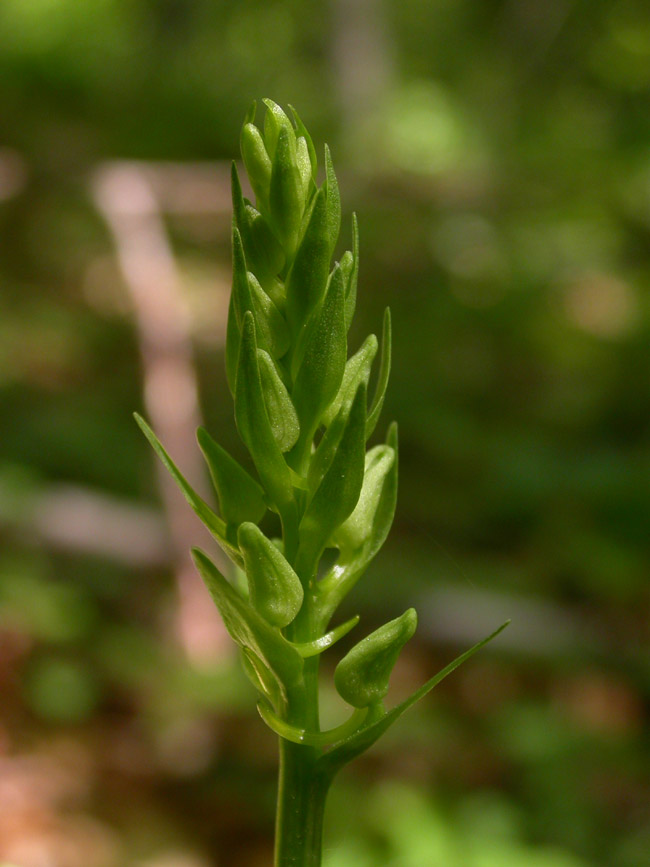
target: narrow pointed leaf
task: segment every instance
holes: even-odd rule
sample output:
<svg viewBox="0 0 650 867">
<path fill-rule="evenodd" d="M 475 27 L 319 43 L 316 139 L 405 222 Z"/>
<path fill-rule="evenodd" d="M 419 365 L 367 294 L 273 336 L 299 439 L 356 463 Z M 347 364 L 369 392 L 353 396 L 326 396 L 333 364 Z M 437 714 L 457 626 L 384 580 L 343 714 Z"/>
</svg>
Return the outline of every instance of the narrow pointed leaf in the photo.
<svg viewBox="0 0 650 867">
<path fill-rule="evenodd" d="M 241 647 L 253 652 L 273 673 L 282 689 L 290 687 L 301 680 L 303 668 L 302 659 L 298 653 L 277 629 L 273 628 L 226 580 L 208 557 L 201 550 L 194 548 L 192 554 L 195 563 L 221 615 L 227 630 L 235 642 Z"/>
<path fill-rule="evenodd" d="M 240 566 L 243 562 L 238 550 L 226 539 L 226 524 L 189 484 L 149 426 L 136 412 L 134 418 L 161 461 L 176 483 L 187 501 L 195 513 L 232 560 Z"/>
<path fill-rule="evenodd" d="M 288 276 L 286 289 L 287 301 L 287 316 L 294 336 L 298 336 L 311 314 L 321 302 L 327 289 L 330 257 L 327 222 L 327 208 L 325 191 L 322 189 L 316 194 L 308 223 L 296 253 L 295 260 Z"/>
<path fill-rule="evenodd" d="M 359 350 L 352 356 L 347 361 L 341 385 L 336 397 L 322 416 L 322 421 L 325 425 L 329 425 L 345 401 L 351 400 L 362 381 L 367 387 L 372 365 L 378 346 L 376 335 L 371 334 L 366 339 Z"/>
<path fill-rule="evenodd" d="M 352 217 L 353 245 L 353 249 L 351 255 L 351 266 L 349 270 L 349 277 L 346 285 L 345 308 L 345 312 L 346 330 L 349 330 L 354 314 L 356 306 L 357 289 L 359 268 L 359 240 L 358 221 L 355 213 Z M 344 255 L 341 262 L 343 265 Z"/>
<path fill-rule="evenodd" d="M 293 645 L 303 658 L 308 658 L 319 654 L 330 648 L 334 644 L 350 632 L 359 622 L 360 616 L 356 615 L 320 637 L 309 642 L 299 643 L 292 642 Z"/>
<path fill-rule="evenodd" d="M 343 404 L 336 416 L 328 427 L 311 458 L 307 476 L 308 490 L 311 495 L 316 491 L 330 467 L 339 445 L 342 436 L 347 424 L 353 401 L 350 399 Z"/>
<path fill-rule="evenodd" d="M 309 336 L 300 367 L 297 374 L 292 395 L 304 436 L 312 436 L 318 425 L 321 417 L 338 392 L 345 368 L 347 351 L 347 338 L 344 322 L 344 308 L 343 287 L 341 281 L 333 279 L 328 292 Z"/>
<path fill-rule="evenodd" d="M 327 202 L 327 218 L 330 249 L 330 256 L 333 252 L 339 235 L 341 219 L 341 204 L 338 184 L 333 165 L 329 148 L 325 144 L 325 159 Z"/>
<path fill-rule="evenodd" d="M 296 142 L 296 158 L 302 183 L 302 188 L 303 198 L 306 203 L 311 193 L 315 188 L 312 176 L 311 165 L 307 142 L 303 136 L 298 136 Z"/>
<path fill-rule="evenodd" d="M 235 308 L 234 296 L 231 291 L 227 321 L 226 338 L 226 355 L 225 359 L 227 380 L 231 393 L 234 397 L 241 335 L 240 328 L 237 319 Z"/>
<path fill-rule="evenodd" d="M 293 106 L 289 105 L 290 110 L 291 110 L 298 135 L 305 138 L 311 163 L 312 177 L 315 180 L 317 172 L 317 155 L 311 136 L 307 130 L 297 112 Z"/>
<path fill-rule="evenodd" d="M 406 711 L 427 694 L 446 677 L 484 646 L 495 638 L 503 631 L 510 621 L 507 621 L 490 635 L 459 656 L 415 692 L 407 699 L 385 714 L 366 725 L 362 726 L 360 730 L 336 744 L 319 760 L 319 765 L 322 771 L 332 775 L 343 766 L 373 745 L 382 734 Z"/>
<path fill-rule="evenodd" d="M 270 186 L 272 174 L 272 163 L 271 158 L 266 149 L 265 144 L 259 131 L 253 123 L 246 123 L 242 130 L 240 144 L 242 155 L 250 182 L 262 210 L 268 209 Z"/>
<path fill-rule="evenodd" d="M 263 102 L 267 109 L 264 120 L 264 139 L 271 161 L 275 157 L 280 135 L 283 128 L 294 137 L 294 130 L 290 120 L 284 111 L 278 104 L 271 100 L 264 98 Z"/>
<path fill-rule="evenodd" d="M 279 133 L 271 177 L 269 199 L 274 226 L 290 260 L 296 249 L 305 202 L 302 181 L 297 161 L 295 135 L 283 125 Z"/>
<path fill-rule="evenodd" d="M 293 496 L 290 472 L 275 440 L 265 405 L 259 368 L 253 314 L 249 311 L 245 315 L 243 324 L 235 391 L 235 418 L 239 432 L 252 457 L 264 488 L 271 501 L 282 514 L 293 502 Z"/>
<path fill-rule="evenodd" d="M 197 430 L 197 440 L 205 458 L 218 496 L 221 514 L 228 526 L 237 526 L 246 521 L 259 522 L 266 512 L 267 508 L 262 488 L 238 462 L 227 453 L 210 435 L 203 427 Z"/>
<path fill-rule="evenodd" d="M 245 313 L 252 309 L 252 303 L 245 255 L 241 235 L 237 227 L 233 227 L 232 234 L 232 265 L 233 275 L 231 295 L 238 324 L 240 331 Z"/>
<path fill-rule="evenodd" d="M 276 627 L 284 627 L 291 623 L 298 613 L 303 602 L 303 588 L 300 580 L 279 549 L 252 523 L 244 523 L 238 529 L 238 543 L 243 556 L 249 587 L 250 602 L 255 609 L 267 622 Z"/>
<path fill-rule="evenodd" d="M 256 110 L 257 106 L 256 100 L 253 100 L 246 113 L 244 121 L 244 125 L 248 123 L 254 123 L 256 114 Z"/>
<path fill-rule="evenodd" d="M 370 437 L 374 431 L 382 409 L 387 388 L 391 366 L 391 350 L 392 334 L 390 309 L 386 307 L 383 322 L 380 367 L 377 385 L 373 398 L 372 404 L 369 411 L 366 432 L 366 438 Z"/>
</svg>

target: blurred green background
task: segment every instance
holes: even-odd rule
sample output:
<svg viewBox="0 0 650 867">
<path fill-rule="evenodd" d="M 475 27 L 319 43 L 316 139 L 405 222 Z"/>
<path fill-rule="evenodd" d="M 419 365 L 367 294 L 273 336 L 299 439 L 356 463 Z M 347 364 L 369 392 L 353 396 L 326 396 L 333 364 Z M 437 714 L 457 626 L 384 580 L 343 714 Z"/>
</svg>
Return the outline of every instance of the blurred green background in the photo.
<svg viewBox="0 0 650 867">
<path fill-rule="evenodd" d="M 0 655 L 0 858 L 22 867 L 259 867 L 270 864 L 276 763 L 274 738 L 256 716 L 254 694 L 181 553 L 190 544 L 210 545 L 202 529 L 159 486 L 153 456 L 131 417 L 132 410 L 165 417 L 183 445 L 169 450 L 187 472 L 197 457 L 183 430 L 196 414 L 191 395 L 195 374 L 203 417 L 212 433 L 241 458 L 224 374 L 223 335 L 229 276 L 228 162 L 238 154 L 238 131 L 250 100 L 267 96 L 296 106 L 316 141 L 331 145 L 347 212 L 341 244 L 349 244 L 350 211 L 357 210 L 361 229 L 360 299 L 350 349 L 379 327 L 385 304 L 394 311 L 394 370 L 383 419 L 399 419 L 401 435 L 401 489 L 394 531 L 345 610 L 361 613 L 365 632 L 415 603 L 421 624 L 393 679 L 396 700 L 506 618 L 514 622 L 492 645 L 448 680 L 337 781 L 328 806 L 325 867 L 640 867 L 650 864 L 650 585 L 650 18 L 645 0 L 331 0 L 319 4 L 301 0 L 2 0 L 0 7 Z M 323 716 L 339 719 L 335 698 L 323 687 Z"/>
</svg>

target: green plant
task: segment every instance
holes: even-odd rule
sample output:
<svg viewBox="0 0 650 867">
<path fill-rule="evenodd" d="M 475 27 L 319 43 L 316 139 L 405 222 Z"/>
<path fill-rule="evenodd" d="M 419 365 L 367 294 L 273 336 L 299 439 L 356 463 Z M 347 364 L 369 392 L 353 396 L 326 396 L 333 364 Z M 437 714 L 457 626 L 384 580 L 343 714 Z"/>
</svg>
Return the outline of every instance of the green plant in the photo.
<svg viewBox="0 0 650 867">
<path fill-rule="evenodd" d="M 417 617 L 412 608 L 358 642 L 338 664 L 334 679 L 338 692 L 351 707 L 350 717 L 338 727 L 322 732 L 318 719 L 318 656 L 357 625 L 358 616 L 330 629 L 332 616 L 384 542 L 393 519 L 397 489 L 397 427 L 391 424 L 384 442 L 365 451 L 382 409 L 391 363 L 391 321 L 388 309 L 384 316 L 378 380 L 369 404 L 366 395 L 379 340 L 371 334 L 352 357 L 347 358 L 347 335 L 355 309 L 359 256 L 357 223 L 353 218 L 352 247 L 329 270 L 342 219 L 338 186 L 328 148 L 324 147 L 325 181 L 318 187 L 316 153 L 308 132 L 293 108 L 293 122 L 277 104 L 267 100 L 263 132 L 254 125 L 255 105 L 246 118 L 241 137 L 242 155 L 256 199 L 255 207 L 243 197 L 237 170 L 233 165 L 233 282 L 227 329 L 226 370 L 235 405 L 236 425 L 256 467 L 256 480 L 202 429 L 197 435 L 218 495 L 220 515 L 194 492 L 143 419 L 136 419 L 190 504 L 231 560 L 247 575 L 247 589 L 243 593 L 226 580 L 203 551 L 193 550 L 195 562 L 233 639 L 240 645 L 244 668 L 260 694 L 259 711 L 266 724 L 280 736 L 280 769 L 276 834 L 276 867 L 314 867 L 321 864 L 322 821 L 326 794 L 336 771 L 370 746 L 405 711 L 504 627 L 464 653 L 402 703 L 387 712 L 384 706 L 391 671 L 403 645 L 415 632 Z M 259 526 L 268 509 L 280 516 L 281 539 L 269 539 Z M 318 568 L 325 550 L 337 549 L 337 561 L 321 575 Z"/>
</svg>

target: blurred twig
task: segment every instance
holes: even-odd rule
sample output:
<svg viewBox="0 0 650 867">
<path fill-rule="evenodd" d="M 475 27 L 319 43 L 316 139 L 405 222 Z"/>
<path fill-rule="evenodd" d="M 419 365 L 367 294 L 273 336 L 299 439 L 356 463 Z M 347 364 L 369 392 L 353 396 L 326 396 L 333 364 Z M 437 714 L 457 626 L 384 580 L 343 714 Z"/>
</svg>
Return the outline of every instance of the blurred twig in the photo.
<svg viewBox="0 0 650 867">
<path fill-rule="evenodd" d="M 153 426 L 171 454 L 177 458 L 191 483 L 201 489 L 204 471 L 193 433 L 201 423 L 187 314 L 179 288 L 179 274 L 163 220 L 163 210 L 204 212 L 208 210 L 221 211 L 229 207 L 228 189 L 221 184 L 220 175 L 203 167 L 195 169 L 171 165 L 156 166 L 133 163 L 109 163 L 101 167 L 94 176 L 92 186 L 95 202 L 111 230 L 121 271 L 132 301 L 142 356 L 145 407 Z M 178 637 L 190 658 L 201 659 L 226 651 L 225 630 L 196 574 L 188 551 L 195 538 L 194 519 L 168 475 L 158 466 L 160 488 L 167 519 L 178 587 L 179 606 L 176 627 Z"/>
</svg>

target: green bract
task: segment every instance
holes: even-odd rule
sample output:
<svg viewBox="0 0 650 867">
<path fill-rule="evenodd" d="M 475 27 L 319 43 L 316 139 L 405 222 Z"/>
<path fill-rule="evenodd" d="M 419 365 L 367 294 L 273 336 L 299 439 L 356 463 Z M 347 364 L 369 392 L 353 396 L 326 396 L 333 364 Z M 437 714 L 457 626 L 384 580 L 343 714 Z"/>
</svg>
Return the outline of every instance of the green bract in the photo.
<svg viewBox="0 0 650 867">
<path fill-rule="evenodd" d="M 255 125 L 255 106 L 248 112 L 241 136 L 241 151 L 256 203 L 244 198 L 237 171 L 233 165 L 232 290 L 227 327 L 226 366 L 237 428 L 250 455 L 256 479 L 201 429 L 197 436 L 218 496 L 219 515 L 193 491 L 146 423 L 137 421 L 190 504 L 231 559 L 246 572 L 249 592 L 245 596 L 223 577 L 205 553 L 194 551 L 195 561 L 234 641 L 240 646 L 245 670 L 260 694 L 260 714 L 281 739 L 281 768 L 276 865 L 303 867 L 319 864 L 321 812 L 314 800 L 323 799 L 335 771 L 373 742 L 399 715 L 481 645 L 475 646 L 395 709 L 386 712 L 383 705 L 392 668 L 405 642 L 414 634 L 417 619 L 413 609 L 369 634 L 347 653 L 336 668 L 335 686 L 351 708 L 349 718 L 329 731 L 320 731 L 318 707 L 318 657 L 356 625 L 358 617 L 330 629 L 330 619 L 384 542 L 394 517 L 397 488 L 397 429 L 392 424 L 384 442 L 365 450 L 382 408 L 391 366 L 391 322 L 388 309 L 384 316 L 379 364 L 370 401 L 367 396 L 380 343 L 372 333 L 349 359 L 347 336 L 356 305 L 359 259 L 357 219 L 352 219 L 351 248 L 332 264 L 342 220 L 339 190 L 329 150 L 325 146 L 323 180 L 319 185 L 316 152 L 309 134 L 293 108 L 292 119 L 276 104 L 267 99 L 263 129 Z M 269 509 L 279 514 L 283 538 L 271 541 L 261 523 Z M 318 566 L 325 549 L 337 550 L 335 564 L 322 576 Z"/>
</svg>

